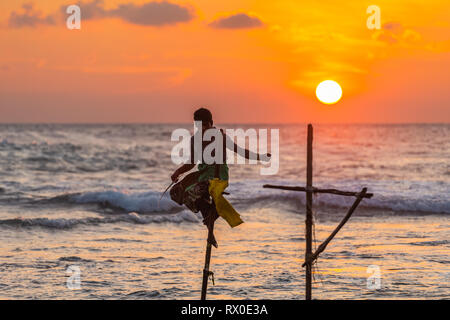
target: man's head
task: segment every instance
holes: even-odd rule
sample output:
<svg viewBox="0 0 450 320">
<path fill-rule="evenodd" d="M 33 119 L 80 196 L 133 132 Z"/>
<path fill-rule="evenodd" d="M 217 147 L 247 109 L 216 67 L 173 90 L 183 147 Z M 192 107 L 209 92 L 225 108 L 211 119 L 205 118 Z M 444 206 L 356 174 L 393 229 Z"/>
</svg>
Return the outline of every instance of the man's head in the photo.
<svg viewBox="0 0 450 320">
<path fill-rule="evenodd" d="M 204 108 L 200 108 L 194 112 L 194 121 L 201 121 L 203 130 L 210 128 L 213 126 L 213 121 L 211 112 L 208 109 Z"/>
</svg>

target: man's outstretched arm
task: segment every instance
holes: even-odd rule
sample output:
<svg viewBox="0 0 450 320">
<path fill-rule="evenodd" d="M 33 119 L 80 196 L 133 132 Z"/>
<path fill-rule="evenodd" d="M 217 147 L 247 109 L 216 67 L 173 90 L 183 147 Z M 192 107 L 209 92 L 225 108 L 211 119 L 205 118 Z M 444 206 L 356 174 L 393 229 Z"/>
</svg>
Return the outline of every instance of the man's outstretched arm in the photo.
<svg viewBox="0 0 450 320">
<path fill-rule="evenodd" d="M 228 135 L 224 135 L 226 136 L 226 147 L 231 150 L 247 159 L 251 159 L 260 161 L 260 160 L 264 161 L 268 161 L 272 154 L 268 153 L 264 154 L 264 155 L 256 153 L 241 147 L 234 142 Z"/>
</svg>

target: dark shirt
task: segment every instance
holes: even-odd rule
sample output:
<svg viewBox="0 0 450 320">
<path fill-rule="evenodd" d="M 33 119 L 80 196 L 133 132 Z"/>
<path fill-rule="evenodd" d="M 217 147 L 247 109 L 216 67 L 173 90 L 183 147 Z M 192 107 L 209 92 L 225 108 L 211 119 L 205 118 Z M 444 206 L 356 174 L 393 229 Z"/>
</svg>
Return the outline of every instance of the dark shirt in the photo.
<svg viewBox="0 0 450 320">
<path fill-rule="evenodd" d="M 197 133 L 191 137 L 190 148 L 191 150 L 190 155 L 190 163 L 193 164 L 197 164 L 194 159 L 199 159 L 201 164 L 205 164 L 203 157 L 205 148 L 209 145 L 213 143 L 215 143 L 215 137 L 213 136 L 211 140 L 212 141 L 204 141 L 202 136 L 202 145 L 201 150 L 197 150 L 198 154 L 195 158 L 195 153 L 194 140 L 196 137 Z M 227 138 L 225 134 L 224 134 L 222 130 L 220 130 L 221 135 L 223 140 L 222 143 L 222 162 L 219 164 L 226 164 L 226 152 L 227 144 L 226 146 Z M 211 157 L 215 158 L 215 151 L 219 144 L 218 144 L 211 153 Z M 210 129 L 214 129 L 219 130 L 214 127 Z M 202 132 L 203 136 L 206 131 Z M 197 138 L 200 139 L 199 135 Z M 212 164 L 214 163 L 210 163 L 208 164 Z M 211 148 L 213 147 L 212 145 Z"/>
</svg>

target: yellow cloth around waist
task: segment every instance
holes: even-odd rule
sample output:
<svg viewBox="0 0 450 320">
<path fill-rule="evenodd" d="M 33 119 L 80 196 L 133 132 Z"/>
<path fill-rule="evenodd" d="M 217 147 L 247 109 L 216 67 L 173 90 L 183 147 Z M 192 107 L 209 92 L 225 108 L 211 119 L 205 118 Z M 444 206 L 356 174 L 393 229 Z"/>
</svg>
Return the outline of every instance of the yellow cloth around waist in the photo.
<svg viewBox="0 0 450 320">
<path fill-rule="evenodd" d="M 216 208 L 219 215 L 227 221 L 229 225 L 233 228 L 243 223 L 242 219 L 241 219 L 239 214 L 232 206 L 224 197 L 222 193 L 224 192 L 228 185 L 228 180 L 223 180 L 215 179 L 209 181 L 209 193 L 213 199 L 215 203 Z"/>
</svg>

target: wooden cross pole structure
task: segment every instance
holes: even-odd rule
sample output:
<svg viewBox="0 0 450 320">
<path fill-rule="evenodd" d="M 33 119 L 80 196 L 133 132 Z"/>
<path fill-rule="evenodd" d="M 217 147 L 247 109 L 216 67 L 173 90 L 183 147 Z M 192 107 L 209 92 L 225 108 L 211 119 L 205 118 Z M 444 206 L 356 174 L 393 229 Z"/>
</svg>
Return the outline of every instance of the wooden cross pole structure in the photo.
<svg viewBox="0 0 450 320">
<path fill-rule="evenodd" d="M 367 188 L 363 188 L 360 192 L 341 191 L 336 189 L 321 189 L 313 187 L 312 181 L 313 179 L 313 167 L 312 169 L 313 151 L 312 145 L 313 141 L 313 128 L 311 124 L 308 125 L 307 142 L 307 168 L 306 187 L 281 186 L 271 185 L 264 185 L 263 188 L 269 188 L 302 192 L 306 192 L 306 237 L 306 242 L 305 261 L 301 267 L 306 267 L 306 273 L 305 296 L 306 300 L 311 300 L 312 290 L 312 267 L 313 263 L 318 257 L 320 253 L 324 251 L 326 247 L 329 243 L 349 219 L 363 198 L 370 198 L 374 195 L 367 192 Z M 330 235 L 317 249 L 313 254 L 312 249 L 312 228 L 313 224 L 312 201 L 312 197 L 314 193 L 325 193 L 346 196 L 352 196 L 357 198 L 340 223 Z"/>
</svg>

